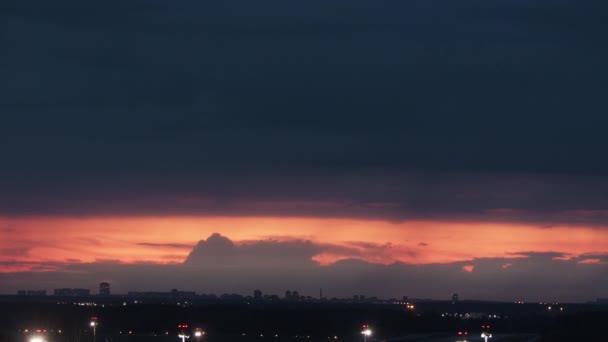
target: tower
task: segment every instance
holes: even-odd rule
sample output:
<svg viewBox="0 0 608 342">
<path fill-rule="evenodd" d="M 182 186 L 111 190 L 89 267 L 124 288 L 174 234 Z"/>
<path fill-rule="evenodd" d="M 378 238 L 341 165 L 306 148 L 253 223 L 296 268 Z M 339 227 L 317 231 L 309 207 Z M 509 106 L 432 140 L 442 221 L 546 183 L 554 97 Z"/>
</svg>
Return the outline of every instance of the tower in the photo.
<svg viewBox="0 0 608 342">
<path fill-rule="evenodd" d="M 101 282 L 99 285 L 99 295 L 104 296 L 109 296 L 111 292 L 110 291 L 110 283 L 106 282 Z"/>
</svg>

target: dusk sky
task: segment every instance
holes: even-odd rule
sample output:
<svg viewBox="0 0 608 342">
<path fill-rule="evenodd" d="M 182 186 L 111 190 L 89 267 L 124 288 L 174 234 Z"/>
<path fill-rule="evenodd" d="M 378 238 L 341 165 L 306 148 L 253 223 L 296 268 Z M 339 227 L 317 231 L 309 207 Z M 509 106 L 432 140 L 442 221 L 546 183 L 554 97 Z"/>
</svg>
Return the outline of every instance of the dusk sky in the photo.
<svg viewBox="0 0 608 342">
<path fill-rule="evenodd" d="M 109 0 L 91 3 L 79 0 L 2 0 L 0 8 L 0 294 L 14 294 L 18 289 L 95 288 L 100 281 L 111 281 L 113 292 L 180 289 L 208 293 L 282 293 L 289 288 L 314 297 L 321 287 L 327 297 L 373 296 L 448 299 L 454 291 L 464 299 L 585 301 L 608 296 L 608 47 L 606 43 L 608 3 L 604 0 L 269 0 L 265 1 Z"/>
</svg>

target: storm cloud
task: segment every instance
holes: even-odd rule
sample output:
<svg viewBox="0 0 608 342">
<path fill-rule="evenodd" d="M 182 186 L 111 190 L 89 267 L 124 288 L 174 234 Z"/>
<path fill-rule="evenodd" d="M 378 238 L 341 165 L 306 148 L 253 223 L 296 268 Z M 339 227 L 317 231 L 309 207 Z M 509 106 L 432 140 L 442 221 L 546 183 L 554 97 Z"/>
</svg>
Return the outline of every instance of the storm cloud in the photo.
<svg viewBox="0 0 608 342">
<path fill-rule="evenodd" d="M 90 5 L 68 0 L 51 2 L 28 0 L 3 2 L 1 15 L 3 24 L 0 91 L 0 151 L 2 155 L 0 212 L 9 215 L 63 213 L 85 214 L 166 213 L 207 214 L 267 214 L 388 217 L 393 218 L 480 213 L 508 219 L 512 216 L 544 221 L 579 221 L 605 224 L 607 164 L 602 156 L 606 142 L 605 102 L 608 50 L 602 42 L 607 23 L 597 15 L 607 8 L 602 1 L 409 1 L 405 2 L 323 1 L 279 1 L 223 4 L 195 1 L 107 1 Z M 335 207 L 269 208 L 262 202 L 284 201 L 335 202 Z M 259 208 L 239 206 L 241 200 L 261 203 Z M 504 208 L 522 211 L 498 214 L 490 210 Z M 577 215 L 576 210 L 586 210 L 590 215 Z"/>
</svg>

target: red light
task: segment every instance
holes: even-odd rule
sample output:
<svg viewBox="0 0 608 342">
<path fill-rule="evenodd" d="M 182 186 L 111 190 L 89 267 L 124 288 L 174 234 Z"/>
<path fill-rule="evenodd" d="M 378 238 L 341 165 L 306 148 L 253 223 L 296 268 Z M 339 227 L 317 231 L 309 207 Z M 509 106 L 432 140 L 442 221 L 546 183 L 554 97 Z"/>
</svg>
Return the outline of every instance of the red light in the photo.
<svg viewBox="0 0 608 342">
<path fill-rule="evenodd" d="M 468 332 L 463 333 L 466 335 L 468 335 Z"/>
<path fill-rule="evenodd" d="M 462 331 L 461 333 L 459 330 L 458 335 L 462 335 Z"/>
</svg>

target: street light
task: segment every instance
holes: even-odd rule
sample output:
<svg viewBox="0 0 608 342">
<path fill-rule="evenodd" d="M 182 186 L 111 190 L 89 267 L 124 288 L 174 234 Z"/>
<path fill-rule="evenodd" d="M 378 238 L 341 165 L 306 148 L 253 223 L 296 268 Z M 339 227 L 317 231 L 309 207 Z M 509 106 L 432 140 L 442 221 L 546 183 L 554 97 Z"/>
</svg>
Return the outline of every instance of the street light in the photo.
<svg viewBox="0 0 608 342">
<path fill-rule="evenodd" d="M 368 325 L 364 325 L 363 328 L 364 330 L 360 333 L 362 334 L 364 338 L 364 342 L 367 342 L 367 338 L 372 335 L 372 331 L 369 327 Z"/>
<path fill-rule="evenodd" d="M 202 336 L 202 332 L 200 331 L 195 331 L 194 336 L 198 338 L 200 338 Z"/>
<path fill-rule="evenodd" d="M 187 335 L 186 336 L 185 329 L 189 328 L 187 324 L 180 324 L 179 326 L 178 324 L 178 329 L 180 329 L 179 333 L 178 331 L 178 337 L 183 341 L 181 342 L 185 342 L 186 338 L 187 339 L 191 337 Z"/>
<path fill-rule="evenodd" d="M 97 318 L 98 317 L 92 317 L 92 319 L 90 323 L 90 325 L 93 329 L 93 342 L 97 341 L 96 340 L 96 326 L 98 325 Z"/>
<path fill-rule="evenodd" d="M 482 325 L 482 332 L 481 337 L 484 338 L 485 342 L 487 342 L 488 338 L 492 338 L 492 336 L 490 332 L 489 333 L 490 327 L 490 325 Z"/>
</svg>

